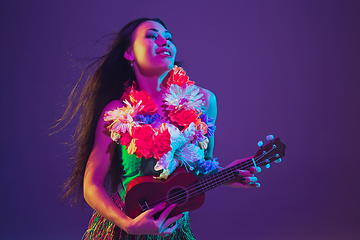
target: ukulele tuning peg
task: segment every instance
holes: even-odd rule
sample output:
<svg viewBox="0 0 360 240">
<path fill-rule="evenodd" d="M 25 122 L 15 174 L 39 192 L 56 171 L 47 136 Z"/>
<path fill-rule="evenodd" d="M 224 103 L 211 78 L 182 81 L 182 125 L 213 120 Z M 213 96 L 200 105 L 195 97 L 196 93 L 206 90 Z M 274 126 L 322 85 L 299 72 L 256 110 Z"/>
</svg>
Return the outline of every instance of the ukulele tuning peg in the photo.
<svg viewBox="0 0 360 240">
<path fill-rule="evenodd" d="M 277 163 L 280 163 L 282 161 L 281 158 L 279 158 L 273 162 Z"/>
<path fill-rule="evenodd" d="M 268 169 L 269 167 L 270 169 L 270 164 L 269 163 L 264 166 Z"/>
<path fill-rule="evenodd" d="M 274 137 L 273 135 L 268 135 L 267 137 L 266 135 L 266 140 L 271 141 L 275 138 Z"/>
<path fill-rule="evenodd" d="M 260 146 L 260 149 L 263 145 L 263 142 L 261 141 L 260 140 L 257 144 L 259 148 Z"/>
</svg>

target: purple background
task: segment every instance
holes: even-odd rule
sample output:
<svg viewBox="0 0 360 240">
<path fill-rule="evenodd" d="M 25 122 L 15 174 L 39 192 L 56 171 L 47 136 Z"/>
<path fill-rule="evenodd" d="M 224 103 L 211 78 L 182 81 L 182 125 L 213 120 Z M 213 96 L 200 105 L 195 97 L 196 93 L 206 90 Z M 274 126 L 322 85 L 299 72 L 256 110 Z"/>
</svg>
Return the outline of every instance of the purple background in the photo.
<svg viewBox="0 0 360 240">
<path fill-rule="evenodd" d="M 118 30 L 129 21 L 142 16 L 157 17 L 163 19 L 172 33 L 178 50 L 177 59 L 185 61 L 188 74 L 199 85 L 213 91 L 217 95 L 218 113 L 215 154 L 223 167 L 234 159 L 246 157 L 257 152 L 256 143 L 268 134 L 279 136 L 287 145 L 287 155 L 281 164 L 273 164 L 270 169 L 265 169 L 257 176 L 262 184 L 261 189 L 234 189 L 221 187 L 209 192 L 203 207 L 191 213 L 191 222 L 197 239 L 270 239 L 284 240 L 291 239 L 360 239 L 359 157 L 356 152 L 359 146 L 360 60 L 360 2 L 339 0 L 273 1 L 139 1 L 51 1 L 3 0 L 0 4 L 1 48 L 1 152 L 1 201 L 0 239 L 8 240 L 33 239 L 80 239 L 87 226 L 92 210 L 88 207 L 82 212 L 58 201 L 59 187 L 70 174 L 68 147 L 58 144 L 68 140 L 75 126 L 75 121 L 64 131 L 49 137 L 47 129 L 53 120 L 60 116 L 69 91 L 79 77 L 82 69 L 72 66 L 71 58 L 98 56 L 104 50 L 104 41 L 92 48 L 93 42 L 106 34 Z"/>
</svg>

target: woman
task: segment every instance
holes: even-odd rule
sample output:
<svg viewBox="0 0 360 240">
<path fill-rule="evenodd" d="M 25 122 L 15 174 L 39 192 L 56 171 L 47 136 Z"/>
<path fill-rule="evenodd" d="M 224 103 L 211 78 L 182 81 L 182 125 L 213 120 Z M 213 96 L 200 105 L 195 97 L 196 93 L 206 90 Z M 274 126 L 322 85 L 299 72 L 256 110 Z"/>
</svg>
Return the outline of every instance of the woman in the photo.
<svg viewBox="0 0 360 240">
<path fill-rule="evenodd" d="M 75 166 L 71 176 L 65 186 L 64 199 L 75 193 L 73 199 L 75 203 L 81 196 L 82 190 L 86 201 L 95 211 L 84 239 L 194 239 L 189 226 L 187 213 L 169 217 L 170 212 L 176 208 L 176 203 L 169 206 L 162 203 L 134 218 L 128 217 L 122 210 L 127 184 L 136 177 L 143 175 L 156 175 L 164 180 L 181 165 L 189 171 L 202 175 L 216 171 L 218 163 L 212 159 L 214 126 L 216 115 L 216 97 L 208 90 L 196 87 L 183 70 L 175 65 L 176 48 L 172 40 L 171 34 L 160 19 L 141 18 L 129 23 L 120 31 L 107 54 L 97 61 L 97 69 L 84 86 L 74 111 L 71 107 L 76 98 L 74 90 L 62 119 L 72 119 L 75 113 L 82 107 L 82 111 L 76 133 L 76 146 L 77 151 Z M 253 174 L 259 172 L 259 168 L 254 167 L 247 171 L 239 172 L 239 176 L 227 185 L 235 187 L 260 187 Z M 161 215 L 157 218 L 153 218 L 156 213 Z M 242 161 L 237 160 L 232 165 Z"/>
</svg>

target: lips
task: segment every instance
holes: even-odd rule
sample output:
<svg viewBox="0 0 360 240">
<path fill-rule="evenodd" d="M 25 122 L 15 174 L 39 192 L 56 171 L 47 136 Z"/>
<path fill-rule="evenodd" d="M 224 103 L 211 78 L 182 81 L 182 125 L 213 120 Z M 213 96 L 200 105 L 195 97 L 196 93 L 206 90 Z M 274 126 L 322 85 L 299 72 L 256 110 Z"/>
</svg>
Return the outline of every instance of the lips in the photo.
<svg viewBox="0 0 360 240">
<path fill-rule="evenodd" d="M 167 57 L 171 57 L 172 55 L 171 51 L 168 49 L 164 48 L 160 48 L 158 49 L 154 52 L 158 55 Z"/>
</svg>

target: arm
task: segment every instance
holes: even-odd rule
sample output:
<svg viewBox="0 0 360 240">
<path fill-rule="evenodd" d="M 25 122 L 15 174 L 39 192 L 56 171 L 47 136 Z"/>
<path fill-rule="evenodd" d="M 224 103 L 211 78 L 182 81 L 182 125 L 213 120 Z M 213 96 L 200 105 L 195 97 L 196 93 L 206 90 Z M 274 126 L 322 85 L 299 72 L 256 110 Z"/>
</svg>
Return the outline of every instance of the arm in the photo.
<svg viewBox="0 0 360 240">
<path fill-rule="evenodd" d="M 177 206 L 175 205 L 168 207 L 160 216 L 157 220 L 152 219 L 154 214 L 164 209 L 166 207 L 160 204 L 154 208 L 143 213 L 134 219 L 130 218 L 118 208 L 108 195 L 103 185 L 106 176 L 110 168 L 112 158 L 116 149 L 116 143 L 111 140 L 109 131 L 105 130 L 108 123 L 103 120 L 103 118 L 105 111 L 109 111 L 121 106 L 121 102 L 116 100 L 111 102 L 105 107 L 97 125 L 96 129 L 94 145 L 89 157 L 84 176 L 84 195 L 85 199 L 90 206 L 101 215 L 121 228 L 130 234 L 139 235 L 146 234 L 163 235 L 171 233 L 175 230 L 176 226 L 169 228 L 168 227 L 183 216 L 181 214 L 177 216 L 167 219 L 167 217 L 172 210 Z"/>
<path fill-rule="evenodd" d="M 200 88 L 202 93 L 204 94 L 205 104 L 205 112 L 208 116 L 209 117 L 214 119 L 214 123 L 216 122 L 217 112 L 217 104 L 215 95 L 210 91 L 206 89 L 202 88 Z M 208 147 L 206 150 L 206 156 L 204 157 L 213 158 L 214 140 L 214 135 L 209 138 L 209 142 Z"/>
<path fill-rule="evenodd" d="M 112 158 L 116 148 L 116 143 L 112 141 L 105 127 L 108 124 L 103 120 L 104 112 L 115 108 L 118 103 L 116 100 L 107 105 L 101 115 L 96 128 L 95 139 L 94 144 L 87 163 L 84 178 L 84 197 L 88 204 L 96 211 L 110 221 L 121 227 L 126 231 L 128 223 L 130 219 L 114 204 L 108 195 L 103 185 L 104 180 L 110 168 Z"/>
<path fill-rule="evenodd" d="M 260 187 L 260 184 L 256 182 L 257 178 L 253 176 L 262 170 L 258 167 L 253 167 L 246 171 L 239 171 L 239 174 L 237 178 L 224 184 L 226 186 L 238 188 Z M 205 89 L 201 89 L 205 99 L 205 113 L 207 113 L 209 117 L 216 119 L 217 115 L 217 107 L 216 98 L 214 94 L 210 91 Z M 207 157 L 213 158 L 214 139 L 213 135 L 209 140 L 209 145 L 207 151 Z M 237 159 L 226 167 L 230 167 L 239 163 L 247 159 Z"/>
</svg>

